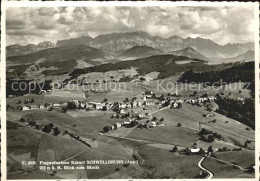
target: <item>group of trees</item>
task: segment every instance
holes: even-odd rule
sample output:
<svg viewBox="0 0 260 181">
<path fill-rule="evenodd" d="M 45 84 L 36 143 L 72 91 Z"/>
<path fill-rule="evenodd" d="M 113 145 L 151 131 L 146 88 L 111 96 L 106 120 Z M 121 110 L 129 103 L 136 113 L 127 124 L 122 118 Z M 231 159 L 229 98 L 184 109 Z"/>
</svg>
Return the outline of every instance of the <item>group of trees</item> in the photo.
<svg viewBox="0 0 260 181">
<path fill-rule="evenodd" d="M 55 127 L 55 129 L 53 123 L 48 123 L 50 124 L 45 125 L 42 130 L 43 132 L 47 133 L 51 133 L 52 129 L 53 131 L 53 135 L 57 136 L 61 133 L 59 129 L 57 128 L 59 127 Z M 39 124 L 38 125 L 36 121 L 32 120 L 28 120 L 28 125 L 35 128 L 35 129 L 40 130 L 41 130 L 41 126 Z M 25 119 L 24 118 L 20 118 L 19 122 L 20 121 L 21 122 L 25 122 Z"/>
<path fill-rule="evenodd" d="M 251 98 L 248 98 L 243 101 L 226 98 L 222 98 L 224 99 L 217 99 L 216 102 L 217 103 L 219 107 L 216 111 L 217 112 L 221 114 L 223 114 L 244 124 L 252 128 L 253 129 L 255 129 L 255 100 Z"/>
<path fill-rule="evenodd" d="M 220 135 L 221 134 L 215 133 L 204 128 L 202 128 L 198 134 L 200 137 L 199 139 L 206 142 L 212 142 L 216 139 L 222 140 L 220 139 L 222 139 L 222 136 Z"/>
<path fill-rule="evenodd" d="M 235 65 L 229 68 L 223 70 L 213 71 L 201 72 L 197 72 L 190 70 L 185 72 L 178 81 L 183 83 L 185 82 L 189 83 L 193 82 L 198 83 L 208 83 L 208 85 L 212 85 L 214 82 L 214 85 L 219 86 L 223 83 L 224 83 L 244 82 L 249 83 L 248 89 L 249 88 L 254 94 L 255 81 L 254 66 L 254 62 L 246 62 L 246 63 Z"/>
<path fill-rule="evenodd" d="M 6 96 L 8 97 L 9 95 L 22 96 L 26 94 L 31 94 L 29 93 L 36 94 L 40 94 L 42 90 L 50 90 L 52 87 L 51 82 L 52 84 L 52 80 L 44 80 L 46 81 L 39 83 L 41 82 L 30 83 L 30 81 L 28 80 L 22 80 L 24 79 L 19 80 L 11 79 L 7 79 L 6 84 Z"/>
</svg>

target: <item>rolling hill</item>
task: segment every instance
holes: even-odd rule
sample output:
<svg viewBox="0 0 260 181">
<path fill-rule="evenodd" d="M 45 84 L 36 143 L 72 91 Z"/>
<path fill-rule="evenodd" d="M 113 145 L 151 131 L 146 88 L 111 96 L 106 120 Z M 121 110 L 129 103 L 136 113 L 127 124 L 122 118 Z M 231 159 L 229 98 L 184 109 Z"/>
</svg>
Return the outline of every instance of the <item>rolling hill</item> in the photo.
<svg viewBox="0 0 260 181">
<path fill-rule="evenodd" d="M 118 56 L 120 56 L 120 57 L 129 59 L 130 58 L 132 59 L 137 58 L 141 58 L 148 57 L 154 55 L 159 55 L 163 53 L 163 51 L 147 46 L 135 46 L 131 48 L 127 50 L 126 50 Z"/>
<path fill-rule="evenodd" d="M 254 61 L 255 59 L 255 52 L 250 50 L 245 53 L 241 55 L 235 57 L 229 58 L 224 59 L 229 62 L 245 61 L 247 62 L 250 61 Z"/>
<path fill-rule="evenodd" d="M 196 59 L 204 60 L 208 60 L 207 57 L 206 57 L 195 50 L 192 48 L 188 47 L 180 50 L 168 52 L 174 55 L 181 56 L 183 56 Z"/>
<path fill-rule="evenodd" d="M 108 54 L 102 51 L 92 47 L 85 45 L 80 44 L 78 45 L 64 46 L 60 47 L 47 49 L 43 50 L 30 54 L 11 57 L 7 57 L 7 63 L 13 63 L 17 64 L 26 63 L 35 63 L 40 60 L 41 62 L 44 61 L 58 61 L 74 59 L 77 60 L 82 60 L 86 59 L 91 60 L 96 60 L 100 61 L 104 60 L 108 56 L 110 56 Z"/>
</svg>

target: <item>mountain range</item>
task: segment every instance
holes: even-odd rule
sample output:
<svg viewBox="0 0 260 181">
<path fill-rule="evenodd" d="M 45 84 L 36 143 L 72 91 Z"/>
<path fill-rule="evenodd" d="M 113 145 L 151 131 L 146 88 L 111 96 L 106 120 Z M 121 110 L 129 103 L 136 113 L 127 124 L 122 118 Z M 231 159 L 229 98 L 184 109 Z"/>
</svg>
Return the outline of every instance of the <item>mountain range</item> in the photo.
<svg viewBox="0 0 260 181">
<path fill-rule="evenodd" d="M 159 36 L 152 36 L 145 32 L 139 31 L 138 32 L 122 33 L 116 33 L 100 35 L 94 38 L 89 36 L 85 36 L 63 40 L 57 41 L 56 46 L 54 43 L 48 42 L 39 43 L 38 45 L 31 44 L 26 46 L 12 45 L 7 47 L 7 57 L 22 55 L 33 53 L 37 51 L 57 47 L 77 45 L 87 45 L 94 48 L 98 49 L 111 55 L 115 58 L 122 57 L 127 58 L 135 53 L 136 53 L 136 57 L 143 57 L 147 55 L 142 55 L 142 52 L 148 55 L 154 55 L 158 53 L 173 53 L 179 54 L 180 49 L 184 51 L 186 50 L 188 54 L 193 54 L 200 57 L 207 58 L 220 58 L 222 59 L 236 57 L 241 55 L 249 51 L 254 51 L 254 43 L 236 43 L 232 44 L 220 45 L 216 43 L 211 40 L 202 38 L 182 38 L 177 36 L 173 36 L 168 38 L 163 38 Z M 185 53 L 181 55 L 185 56 Z M 198 54 L 194 52 L 198 52 Z"/>
<path fill-rule="evenodd" d="M 57 46 L 53 43 L 49 41 L 43 41 L 45 42 L 40 42 L 40 43 L 36 45 L 34 44 L 29 44 L 25 46 L 22 46 L 17 44 L 6 47 L 7 57 L 22 55 L 24 55 L 36 52 L 36 51 L 45 50 L 43 49 L 53 48 Z"/>
</svg>

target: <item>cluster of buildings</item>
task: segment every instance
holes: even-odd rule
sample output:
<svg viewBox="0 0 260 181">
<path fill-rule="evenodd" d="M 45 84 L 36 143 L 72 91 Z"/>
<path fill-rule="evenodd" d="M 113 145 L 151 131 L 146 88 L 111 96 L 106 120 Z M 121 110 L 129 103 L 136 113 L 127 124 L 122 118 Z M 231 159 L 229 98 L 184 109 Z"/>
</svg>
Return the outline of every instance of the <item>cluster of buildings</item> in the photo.
<svg viewBox="0 0 260 181">
<path fill-rule="evenodd" d="M 199 97 L 191 99 L 188 99 L 184 101 L 185 103 L 194 104 L 192 105 L 201 104 L 207 102 L 212 102 L 216 100 L 216 97 L 214 96 L 211 96 L 207 97 Z"/>
</svg>

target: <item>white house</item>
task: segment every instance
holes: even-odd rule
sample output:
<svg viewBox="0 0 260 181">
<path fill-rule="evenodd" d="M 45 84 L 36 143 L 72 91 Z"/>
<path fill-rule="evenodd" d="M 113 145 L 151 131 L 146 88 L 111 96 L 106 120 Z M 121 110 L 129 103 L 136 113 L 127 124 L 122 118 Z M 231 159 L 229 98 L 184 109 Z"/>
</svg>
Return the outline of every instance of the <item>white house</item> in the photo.
<svg viewBox="0 0 260 181">
<path fill-rule="evenodd" d="M 44 105 L 40 105 L 40 109 L 44 109 L 46 107 Z"/>
<path fill-rule="evenodd" d="M 120 112 L 120 114 L 126 114 L 125 110 L 123 109 L 121 109 Z"/>
<path fill-rule="evenodd" d="M 210 96 L 209 99 L 210 101 L 214 101 L 215 99 L 215 97 L 214 96 Z"/>
<path fill-rule="evenodd" d="M 121 127 L 121 123 L 115 123 L 115 124 L 117 128 Z"/>
<path fill-rule="evenodd" d="M 154 103 L 156 102 L 147 100 L 146 103 L 146 105 L 151 106 L 156 104 Z"/>
<path fill-rule="evenodd" d="M 122 125 L 130 125 L 130 121 L 126 121 L 122 123 L 124 124 Z"/>
<path fill-rule="evenodd" d="M 152 121 L 151 124 L 152 127 L 155 127 L 156 126 L 156 122 Z"/>
<path fill-rule="evenodd" d="M 96 103 L 95 106 L 96 104 L 96 110 L 101 110 L 103 107 L 104 106 L 100 103 Z"/>
<path fill-rule="evenodd" d="M 29 110 L 31 109 L 27 106 L 23 106 L 23 110 L 22 108 L 23 111 L 28 110 Z"/>
<path fill-rule="evenodd" d="M 52 105 L 54 108 L 60 108 L 61 106 L 61 104 L 56 103 Z"/>
<path fill-rule="evenodd" d="M 38 105 L 31 105 L 31 110 L 35 110 L 40 108 L 39 107 Z"/>
<path fill-rule="evenodd" d="M 172 104 L 173 108 L 178 108 L 178 104 L 179 103 L 175 102 Z"/>
<path fill-rule="evenodd" d="M 81 103 L 80 106 L 81 108 L 85 108 L 85 104 L 83 103 Z"/>
<path fill-rule="evenodd" d="M 119 106 L 119 108 L 124 108 L 122 109 L 126 108 L 126 104 L 124 103 L 120 103 Z"/>
</svg>

